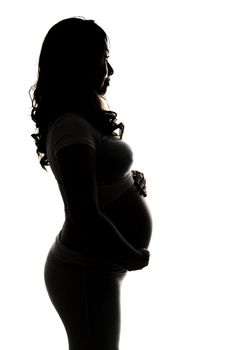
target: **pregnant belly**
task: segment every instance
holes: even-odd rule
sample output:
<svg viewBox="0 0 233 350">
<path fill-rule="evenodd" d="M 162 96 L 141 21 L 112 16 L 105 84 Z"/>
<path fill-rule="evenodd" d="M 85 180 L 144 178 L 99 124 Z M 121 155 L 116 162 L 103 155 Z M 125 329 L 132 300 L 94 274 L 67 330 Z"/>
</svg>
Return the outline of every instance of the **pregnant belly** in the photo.
<svg viewBox="0 0 233 350">
<path fill-rule="evenodd" d="M 134 185 L 116 200 L 107 207 L 101 211 L 109 218 L 119 231 L 124 238 L 133 246 L 137 249 L 142 248 L 148 248 L 151 239 L 152 229 L 152 219 L 145 198 L 138 193 Z"/>
<path fill-rule="evenodd" d="M 148 248 L 150 242 L 152 231 L 152 219 L 144 197 L 138 193 L 134 185 L 123 194 L 119 198 L 102 210 L 103 214 L 109 218 L 119 231 L 122 236 L 136 249 L 143 248 Z M 73 250 L 82 251 L 79 237 L 72 224 L 69 219 L 66 219 L 61 232 L 60 239 L 64 245 Z"/>
</svg>

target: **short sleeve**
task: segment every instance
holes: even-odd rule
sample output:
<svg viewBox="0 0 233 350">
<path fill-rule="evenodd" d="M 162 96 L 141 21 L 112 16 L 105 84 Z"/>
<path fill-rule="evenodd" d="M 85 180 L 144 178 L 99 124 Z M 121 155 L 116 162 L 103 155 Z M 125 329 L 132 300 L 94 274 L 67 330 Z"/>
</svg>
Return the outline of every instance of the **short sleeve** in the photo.
<svg viewBox="0 0 233 350">
<path fill-rule="evenodd" d="M 57 119 L 51 127 L 48 133 L 48 137 L 52 137 L 50 138 L 52 149 L 56 157 L 58 151 L 62 148 L 69 145 L 78 143 L 90 145 L 95 150 L 99 138 L 99 134 L 97 130 L 83 117 L 73 113 L 66 113 Z"/>
</svg>

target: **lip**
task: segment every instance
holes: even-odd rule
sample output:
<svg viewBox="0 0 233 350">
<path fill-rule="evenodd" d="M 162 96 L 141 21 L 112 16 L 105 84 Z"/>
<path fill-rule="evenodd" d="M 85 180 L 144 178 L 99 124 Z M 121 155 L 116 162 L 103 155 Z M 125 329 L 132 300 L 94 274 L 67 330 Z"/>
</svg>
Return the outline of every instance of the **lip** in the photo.
<svg viewBox="0 0 233 350">
<path fill-rule="evenodd" d="M 106 86 L 110 85 L 110 80 L 108 79 L 106 79 L 104 83 L 105 87 Z"/>
</svg>

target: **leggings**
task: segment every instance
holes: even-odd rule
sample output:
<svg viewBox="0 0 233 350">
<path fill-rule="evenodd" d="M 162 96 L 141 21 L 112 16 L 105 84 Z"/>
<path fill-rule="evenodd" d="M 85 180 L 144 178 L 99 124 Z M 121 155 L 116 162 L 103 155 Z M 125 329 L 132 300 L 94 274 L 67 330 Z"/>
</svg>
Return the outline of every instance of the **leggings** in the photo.
<svg viewBox="0 0 233 350">
<path fill-rule="evenodd" d="M 67 334 L 69 346 L 69 350 L 119 350 L 120 326 L 120 289 L 121 283 L 127 272 L 125 268 L 119 265 L 100 262 L 94 259 L 91 259 L 77 252 L 71 250 L 60 242 L 60 232 L 49 251 L 44 268 L 44 278 L 47 291 L 50 299 L 61 319 L 65 328 Z"/>
</svg>

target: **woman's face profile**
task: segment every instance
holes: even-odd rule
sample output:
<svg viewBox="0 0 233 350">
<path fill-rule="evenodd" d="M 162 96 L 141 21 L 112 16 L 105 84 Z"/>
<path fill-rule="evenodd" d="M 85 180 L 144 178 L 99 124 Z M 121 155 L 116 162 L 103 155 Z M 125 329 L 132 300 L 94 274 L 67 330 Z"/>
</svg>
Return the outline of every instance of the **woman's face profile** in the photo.
<svg viewBox="0 0 233 350">
<path fill-rule="evenodd" d="M 108 50 L 106 49 L 103 56 L 101 63 L 100 69 L 98 73 L 96 91 L 101 94 L 105 94 L 107 90 L 107 88 L 110 82 L 110 77 L 114 72 L 113 68 L 112 67 L 108 61 Z"/>
</svg>

